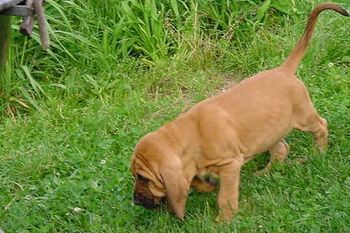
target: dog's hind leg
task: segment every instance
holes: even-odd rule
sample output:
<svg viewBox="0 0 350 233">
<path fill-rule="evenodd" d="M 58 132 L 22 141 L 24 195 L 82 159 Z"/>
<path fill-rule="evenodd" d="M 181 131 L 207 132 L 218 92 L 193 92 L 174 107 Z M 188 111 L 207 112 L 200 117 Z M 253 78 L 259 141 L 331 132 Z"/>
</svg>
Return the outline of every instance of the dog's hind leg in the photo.
<svg viewBox="0 0 350 233">
<path fill-rule="evenodd" d="M 321 151 L 325 151 L 327 149 L 328 141 L 328 130 L 327 121 L 323 118 L 319 116 L 315 111 L 311 116 L 307 117 L 304 124 L 302 124 L 298 127 L 295 127 L 303 131 L 308 132 L 312 132 L 316 143 L 321 150 Z"/>
<path fill-rule="evenodd" d="M 328 132 L 327 121 L 320 116 L 319 116 L 314 107 L 306 91 L 305 90 L 305 95 L 300 95 L 304 98 L 301 102 L 304 104 L 300 104 L 295 108 L 294 119 L 294 128 L 307 132 L 312 132 L 316 143 L 321 150 L 324 151 L 327 149 L 328 139 Z"/>
<path fill-rule="evenodd" d="M 261 170 L 256 172 L 256 175 L 261 175 L 266 173 L 270 171 L 272 167 L 273 163 L 277 162 L 276 161 L 280 162 L 284 162 L 289 152 L 289 145 L 284 141 L 286 140 L 282 139 L 271 147 L 269 150 L 270 155 L 270 159 L 269 162 L 265 168 Z"/>
<path fill-rule="evenodd" d="M 322 151 L 324 151 L 327 149 L 328 143 L 328 126 L 327 121 L 323 118 L 319 116 L 318 122 L 316 122 L 316 124 L 314 128 L 312 128 L 312 131 L 314 135 L 314 138 L 317 144 Z"/>
<path fill-rule="evenodd" d="M 293 111 L 293 123 L 292 127 L 306 132 L 313 132 L 314 139 L 319 148 L 323 151 L 327 149 L 328 139 L 328 132 L 327 121 L 320 116 L 315 109 L 311 100 L 308 92 L 304 84 L 300 80 L 299 83 L 301 85 L 296 85 L 294 91 L 293 98 L 295 99 L 295 103 Z"/>
</svg>

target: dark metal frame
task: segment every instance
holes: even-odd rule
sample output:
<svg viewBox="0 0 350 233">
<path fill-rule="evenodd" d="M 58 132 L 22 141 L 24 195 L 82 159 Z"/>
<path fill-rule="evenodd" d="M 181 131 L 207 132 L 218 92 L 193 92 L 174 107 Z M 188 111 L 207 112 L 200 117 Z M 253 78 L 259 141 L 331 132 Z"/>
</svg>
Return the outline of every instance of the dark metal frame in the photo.
<svg viewBox="0 0 350 233">
<path fill-rule="evenodd" d="M 25 0 L 0 0 L 0 12 L 4 10 L 8 9 L 24 1 Z"/>
<path fill-rule="evenodd" d="M 19 16 L 23 17 L 23 22 L 20 28 L 20 31 L 22 34 L 30 36 L 32 32 L 33 22 L 35 12 L 41 11 L 41 15 L 45 15 L 43 13 L 42 0 L 0 0 L 0 73 L 2 70 L 6 63 L 8 51 L 10 43 L 11 27 L 11 20 L 10 16 Z M 46 26 L 40 26 L 40 22 L 39 24 L 41 41 L 44 49 L 46 50 L 49 42 L 48 37 L 47 30 Z M 37 17 L 41 17 L 39 13 Z M 41 21 L 45 21 L 44 17 Z"/>
</svg>

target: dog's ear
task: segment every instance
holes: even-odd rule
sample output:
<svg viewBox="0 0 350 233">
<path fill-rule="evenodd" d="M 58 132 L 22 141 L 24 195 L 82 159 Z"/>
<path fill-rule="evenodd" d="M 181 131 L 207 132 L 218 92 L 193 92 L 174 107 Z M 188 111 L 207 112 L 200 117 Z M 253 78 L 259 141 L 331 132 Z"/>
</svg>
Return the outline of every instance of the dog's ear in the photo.
<svg viewBox="0 0 350 233">
<path fill-rule="evenodd" d="M 166 165 L 161 168 L 161 174 L 164 184 L 166 190 L 166 194 L 169 208 L 176 216 L 182 220 L 184 219 L 185 210 L 185 206 L 190 186 L 189 184 L 182 174 L 181 162 L 177 161 L 177 162 L 172 161 L 172 163 Z"/>
</svg>

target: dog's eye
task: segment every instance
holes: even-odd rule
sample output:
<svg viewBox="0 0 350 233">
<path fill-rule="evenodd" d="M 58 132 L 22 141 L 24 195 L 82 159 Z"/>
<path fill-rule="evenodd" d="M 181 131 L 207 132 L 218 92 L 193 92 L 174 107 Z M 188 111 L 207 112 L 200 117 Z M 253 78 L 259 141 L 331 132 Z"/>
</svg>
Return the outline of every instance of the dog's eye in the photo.
<svg viewBox="0 0 350 233">
<path fill-rule="evenodd" d="M 150 181 L 145 177 L 137 173 L 137 179 L 138 179 L 142 181 L 147 182 Z"/>
</svg>

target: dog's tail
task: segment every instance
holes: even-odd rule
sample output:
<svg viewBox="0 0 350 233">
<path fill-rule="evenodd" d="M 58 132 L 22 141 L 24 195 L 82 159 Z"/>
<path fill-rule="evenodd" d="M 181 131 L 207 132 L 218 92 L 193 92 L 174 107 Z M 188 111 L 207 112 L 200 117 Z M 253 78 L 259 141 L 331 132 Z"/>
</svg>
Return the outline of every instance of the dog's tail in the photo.
<svg viewBox="0 0 350 233">
<path fill-rule="evenodd" d="M 343 8 L 335 4 L 331 3 L 324 3 L 319 5 L 311 12 L 304 33 L 300 39 L 291 53 L 286 60 L 282 65 L 282 66 L 287 68 L 295 73 L 299 64 L 305 53 L 308 45 L 311 39 L 315 26 L 318 15 L 323 11 L 329 9 L 337 12 L 343 15 L 344 16 L 349 16 L 349 13 Z"/>
</svg>

